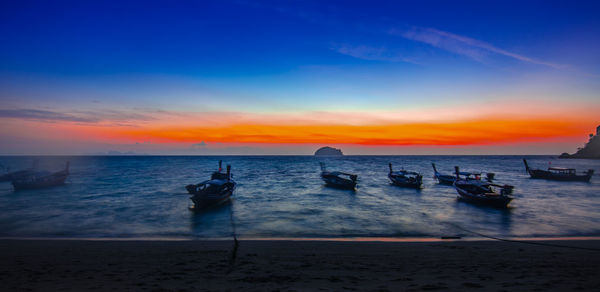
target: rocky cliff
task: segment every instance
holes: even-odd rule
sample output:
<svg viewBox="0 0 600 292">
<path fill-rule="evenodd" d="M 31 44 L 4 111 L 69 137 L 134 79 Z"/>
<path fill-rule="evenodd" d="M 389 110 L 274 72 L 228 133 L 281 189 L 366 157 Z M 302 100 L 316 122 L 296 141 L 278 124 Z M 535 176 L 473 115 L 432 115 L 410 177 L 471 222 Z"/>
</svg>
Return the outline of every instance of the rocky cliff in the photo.
<svg viewBox="0 0 600 292">
<path fill-rule="evenodd" d="M 583 148 L 580 148 L 576 153 L 572 154 L 564 153 L 559 156 L 559 158 L 573 158 L 596 159 L 600 159 L 600 136 L 597 130 L 597 134 L 595 135 L 590 134 L 590 138 Z"/>
</svg>

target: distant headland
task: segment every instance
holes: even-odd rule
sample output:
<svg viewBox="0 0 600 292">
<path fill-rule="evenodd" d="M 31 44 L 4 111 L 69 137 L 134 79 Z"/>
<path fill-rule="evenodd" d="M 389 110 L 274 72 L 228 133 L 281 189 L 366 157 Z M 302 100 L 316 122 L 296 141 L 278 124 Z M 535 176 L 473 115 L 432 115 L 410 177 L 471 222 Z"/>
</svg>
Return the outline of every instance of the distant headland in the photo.
<svg viewBox="0 0 600 292">
<path fill-rule="evenodd" d="M 585 144 L 583 148 L 579 148 L 577 152 L 573 154 L 563 153 L 558 158 L 571 158 L 594 159 L 600 159 L 600 125 L 596 129 L 596 135 L 592 134 L 589 135 L 589 141 Z"/>
<path fill-rule="evenodd" d="M 334 148 L 326 146 L 326 147 L 319 148 L 315 153 L 314 155 L 317 156 L 343 156 L 342 150 Z"/>
</svg>

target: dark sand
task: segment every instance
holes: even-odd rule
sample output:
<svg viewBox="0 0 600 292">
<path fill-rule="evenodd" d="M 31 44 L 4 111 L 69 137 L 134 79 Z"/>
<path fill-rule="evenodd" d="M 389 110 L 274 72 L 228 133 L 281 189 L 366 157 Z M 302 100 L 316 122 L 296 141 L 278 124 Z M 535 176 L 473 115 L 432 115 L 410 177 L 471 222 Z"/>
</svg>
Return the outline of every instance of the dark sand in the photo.
<svg viewBox="0 0 600 292">
<path fill-rule="evenodd" d="M 0 240 L 0 289 L 4 291 L 18 291 L 147 290 L 193 291 L 204 290 L 269 290 L 297 291 L 318 290 L 419 291 L 428 290 L 513 291 L 527 290 L 600 291 L 600 251 L 573 249 L 494 241 L 423 242 L 417 243 L 399 242 L 268 241 L 241 241 L 232 271 L 229 273 L 232 241 L 134 241 Z M 600 241 L 554 241 L 549 243 L 600 249 Z"/>
</svg>

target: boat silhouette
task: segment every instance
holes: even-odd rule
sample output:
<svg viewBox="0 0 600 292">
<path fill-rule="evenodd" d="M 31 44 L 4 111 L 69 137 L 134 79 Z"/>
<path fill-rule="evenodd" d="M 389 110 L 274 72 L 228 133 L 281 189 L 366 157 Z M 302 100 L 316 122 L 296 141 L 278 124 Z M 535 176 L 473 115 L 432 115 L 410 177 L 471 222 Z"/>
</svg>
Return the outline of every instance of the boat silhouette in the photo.
<svg viewBox="0 0 600 292">
<path fill-rule="evenodd" d="M 343 172 L 336 171 L 330 172 L 326 170 L 325 164 L 322 161 L 320 164 L 322 172 L 321 173 L 321 177 L 326 184 L 326 186 L 343 189 L 355 189 L 357 182 L 357 175 Z"/>
<path fill-rule="evenodd" d="M 577 174 L 576 169 L 570 168 L 550 167 L 546 170 L 538 169 L 531 169 L 528 164 L 526 159 L 522 159 L 525 165 L 526 170 L 529 174 L 531 178 L 536 179 L 543 179 L 561 181 L 574 181 L 589 182 L 595 170 L 591 169 L 587 170 L 584 174 Z"/>
<path fill-rule="evenodd" d="M 514 186 L 496 184 L 479 180 L 469 180 L 460 177 L 459 167 L 455 165 L 456 180 L 453 184 L 458 194 L 460 199 L 471 203 L 490 206 L 500 208 L 506 208 L 513 199 L 511 195 Z"/>
<path fill-rule="evenodd" d="M 403 187 L 420 189 L 422 184 L 422 175 L 416 172 L 403 170 L 397 171 L 394 172 L 392 168 L 392 163 L 389 163 L 389 170 L 388 177 L 392 182 L 395 185 Z"/>
<path fill-rule="evenodd" d="M 194 204 L 193 210 L 200 210 L 223 203 L 229 200 L 235 189 L 236 185 L 235 181 L 232 178 L 231 169 L 231 165 L 227 165 L 227 172 L 222 174 L 221 161 L 219 161 L 219 169 L 211 175 L 211 179 L 197 184 L 192 184 L 185 186 L 188 193 L 192 195 L 191 199 Z"/>
<path fill-rule="evenodd" d="M 32 171 L 21 175 L 16 177 L 11 177 L 11 182 L 15 190 L 37 189 L 62 185 L 66 182 L 65 181 L 69 174 L 69 168 L 70 164 L 67 160 L 66 164 L 65 169 L 57 172 L 52 173 L 45 171 Z"/>
</svg>

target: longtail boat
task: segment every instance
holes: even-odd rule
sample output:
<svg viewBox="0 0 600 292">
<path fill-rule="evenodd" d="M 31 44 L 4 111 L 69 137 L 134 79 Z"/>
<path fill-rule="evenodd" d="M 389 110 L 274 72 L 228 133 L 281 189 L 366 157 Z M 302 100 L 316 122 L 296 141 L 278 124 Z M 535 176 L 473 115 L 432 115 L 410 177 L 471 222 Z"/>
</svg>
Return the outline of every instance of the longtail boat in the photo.
<svg viewBox="0 0 600 292">
<path fill-rule="evenodd" d="M 69 163 L 67 160 L 66 164 L 65 169 L 57 172 L 52 173 L 45 171 L 33 171 L 29 173 L 16 177 L 11 178 L 11 182 L 15 190 L 37 189 L 62 185 L 66 182 L 65 181 L 69 174 Z"/>
<path fill-rule="evenodd" d="M 465 201 L 476 204 L 486 205 L 499 208 L 506 208 L 513 199 L 511 195 L 514 186 L 494 184 L 490 182 L 486 182 L 479 180 L 469 180 L 459 177 L 459 169 L 456 165 L 455 169 L 456 171 L 456 180 L 453 184 L 459 196 L 459 198 Z"/>
<path fill-rule="evenodd" d="M 325 164 L 322 162 L 320 163 L 321 169 L 321 177 L 326 184 L 326 186 L 343 189 L 355 189 L 357 182 L 357 175 L 343 172 L 335 171 L 330 172 L 326 170 Z"/>
<path fill-rule="evenodd" d="M 235 189 L 236 185 L 235 181 L 232 179 L 231 166 L 227 164 L 227 169 L 226 173 L 221 173 L 221 161 L 219 161 L 219 170 L 213 173 L 210 180 L 207 180 L 198 184 L 192 184 L 185 186 L 188 193 L 192 195 L 191 199 L 194 204 L 193 210 L 200 210 L 221 204 L 229 200 Z"/>
<path fill-rule="evenodd" d="M 540 169 L 531 169 L 528 164 L 526 159 L 522 159 L 525 165 L 526 170 L 529 174 L 531 178 L 536 179 L 543 179 L 561 181 L 574 181 L 589 182 L 594 172 L 593 168 L 588 170 L 582 174 L 577 174 L 576 169 L 570 168 L 550 167 L 546 170 Z"/>
<path fill-rule="evenodd" d="M 395 185 L 403 187 L 413 188 L 420 189 L 422 184 L 422 175 L 416 172 L 404 170 L 397 171 L 393 171 L 392 167 L 392 163 L 389 163 L 389 170 L 388 177 L 392 182 Z"/>
</svg>

